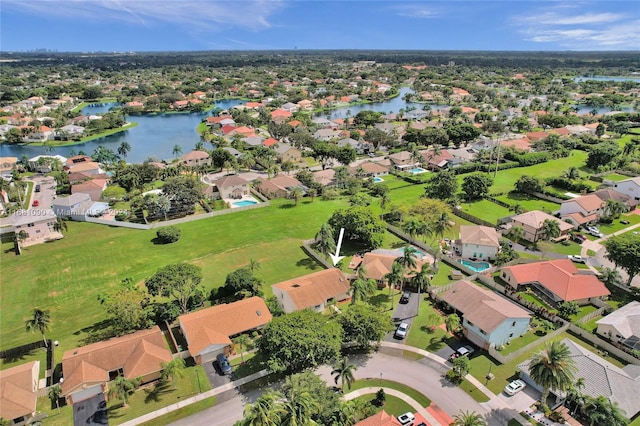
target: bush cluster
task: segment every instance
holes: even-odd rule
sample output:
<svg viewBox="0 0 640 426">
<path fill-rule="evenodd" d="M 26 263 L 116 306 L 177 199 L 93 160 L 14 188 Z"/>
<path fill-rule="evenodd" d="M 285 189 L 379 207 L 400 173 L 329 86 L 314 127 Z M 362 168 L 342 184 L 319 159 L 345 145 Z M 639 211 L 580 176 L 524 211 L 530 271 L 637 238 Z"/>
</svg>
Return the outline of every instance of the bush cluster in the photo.
<svg viewBox="0 0 640 426">
<path fill-rule="evenodd" d="M 166 244 L 173 243 L 179 240 L 181 236 L 181 230 L 174 226 L 168 226 L 160 228 L 156 231 L 156 235 L 158 240 L 161 244 Z"/>
</svg>

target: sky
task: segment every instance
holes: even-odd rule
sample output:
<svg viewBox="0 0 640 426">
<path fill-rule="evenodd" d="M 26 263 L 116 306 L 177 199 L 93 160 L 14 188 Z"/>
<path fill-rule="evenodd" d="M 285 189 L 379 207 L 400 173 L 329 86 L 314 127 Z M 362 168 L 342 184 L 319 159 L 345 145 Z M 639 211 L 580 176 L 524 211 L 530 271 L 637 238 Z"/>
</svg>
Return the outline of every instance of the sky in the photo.
<svg viewBox="0 0 640 426">
<path fill-rule="evenodd" d="M 38 49 L 78 52 L 97 51 L 181 51 L 204 50 L 343 49 L 471 50 L 545 51 L 634 50 L 640 49 L 640 1 L 553 1 L 501 0 L 379 1 L 237 0 L 228 1 L 206 0 L 0 0 L 0 51 L 24 51 Z"/>
</svg>

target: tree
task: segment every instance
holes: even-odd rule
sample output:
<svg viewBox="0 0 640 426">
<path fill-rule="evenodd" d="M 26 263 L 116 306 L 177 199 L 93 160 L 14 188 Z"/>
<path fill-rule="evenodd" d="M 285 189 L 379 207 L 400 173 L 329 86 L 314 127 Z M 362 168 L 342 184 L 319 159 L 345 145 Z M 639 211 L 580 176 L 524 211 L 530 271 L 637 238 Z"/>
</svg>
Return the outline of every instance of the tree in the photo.
<svg viewBox="0 0 640 426">
<path fill-rule="evenodd" d="M 434 222 L 431 229 L 432 232 L 435 236 L 440 238 L 440 241 L 444 237 L 444 233 L 450 230 L 453 226 L 450 219 L 448 214 L 446 212 L 442 212 L 437 218 Z M 440 250 L 436 250 L 437 252 Z"/>
<path fill-rule="evenodd" d="M 401 286 L 404 281 L 404 269 L 403 265 L 398 262 L 394 261 L 392 265 L 391 271 L 383 276 L 383 278 L 387 283 L 389 287 L 389 291 L 391 300 L 391 305 L 390 309 L 393 310 L 394 302 L 394 288 Z"/>
<path fill-rule="evenodd" d="M 493 184 L 493 180 L 485 174 L 477 172 L 466 176 L 463 181 L 461 188 L 467 200 L 477 200 L 487 195 L 492 184 Z"/>
<path fill-rule="evenodd" d="M 119 335 L 123 335 L 136 330 L 146 329 L 153 324 L 153 308 L 150 303 L 149 296 L 146 291 L 135 286 L 132 280 L 129 278 L 122 281 L 120 286 L 105 295 L 100 295 L 99 299 L 105 306 L 107 314 L 111 321 L 112 327 L 114 332 Z"/>
<path fill-rule="evenodd" d="M 534 192 L 541 192 L 543 189 L 543 185 L 540 179 L 535 177 L 526 175 L 522 175 L 516 182 L 514 186 L 515 186 L 515 191 L 517 192 L 530 194 Z"/>
<path fill-rule="evenodd" d="M 130 145 L 127 141 L 122 141 L 117 151 L 120 156 L 125 160 L 128 154 L 131 150 L 131 146 Z"/>
<path fill-rule="evenodd" d="M 116 154 L 110 149 L 104 146 L 100 145 L 95 149 L 91 155 L 93 161 L 105 164 L 109 164 L 117 162 L 118 158 Z"/>
<path fill-rule="evenodd" d="M 355 304 L 358 302 L 368 302 L 369 298 L 375 293 L 376 288 L 376 284 L 374 280 L 362 278 L 357 278 L 351 282 L 351 304 Z"/>
<path fill-rule="evenodd" d="M 459 317 L 457 314 L 453 313 L 448 315 L 445 319 L 445 326 L 448 333 L 453 334 L 454 334 L 459 330 L 461 322 Z"/>
<path fill-rule="evenodd" d="M 352 207 L 338 210 L 333 213 L 328 222 L 334 230 L 345 229 L 345 235 L 351 240 L 357 240 L 373 250 L 381 246 L 386 228 L 385 224 L 369 207 L 361 206 L 354 206 Z"/>
<path fill-rule="evenodd" d="M 482 416 L 472 411 L 461 411 L 456 415 L 454 417 L 454 421 L 451 426 L 486 426 L 487 424 L 482 417 Z"/>
<path fill-rule="evenodd" d="M 597 170 L 601 166 L 606 166 L 620 154 L 620 146 L 616 143 L 610 142 L 606 142 L 593 146 L 589 152 L 588 157 L 586 163 L 587 167 L 593 170 Z"/>
<path fill-rule="evenodd" d="M 550 390 L 559 391 L 566 391 L 573 383 L 576 370 L 575 362 L 567 345 L 559 341 L 553 341 L 545 344 L 545 348 L 533 356 L 529 364 L 528 372 L 530 377 L 539 385 L 543 388 L 541 399 L 541 404 L 545 409 L 547 406 L 547 398 Z"/>
<path fill-rule="evenodd" d="M 558 315 L 566 320 L 569 320 L 571 316 L 578 314 L 580 308 L 578 304 L 574 301 L 564 301 L 558 305 Z"/>
<path fill-rule="evenodd" d="M 156 273 L 144 282 L 150 294 L 154 296 L 171 297 L 177 302 L 180 307 L 182 313 L 188 312 L 189 308 L 188 304 L 191 297 L 195 295 L 200 288 L 202 277 L 201 267 L 185 263 L 179 263 L 175 264 L 171 264 L 159 269 Z"/>
<path fill-rule="evenodd" d="M 52 403 L 56 403 L 55 404 L 59 414 L 60 412 L 59 401 L 62 393 L 59 383 L 50 387 L 48 392 L 48 396 Z"/>
<path fill-rule="evenodd" d="M 609 238 L 602 243 L 607 250 L 606 258 L 614 263 L 617 267 L 623 269 L 629 276 L 626 286 L 630 286 L 633 279 L 640 271 L 640 262 L 637 261 L 640 259 L 640 234 L 625 233 Z"/>
<path fill-rule="evenodd" d="M 601 138 L 605 133 L 605 128 L 604 124 L 600 123 L 599 122 L 596 128 L 595 133 L 595 134 L 597 138 Z"/>
<path fill-rule="evenodd" d="M 627 419 L 623 410 L 619 408 L 617 404 L 612 402 L 607 398 L 603 396 L 599 396 L 596 398 L 587 398 L 584 408 L 584 412 L 589 422 L 589 426 L 597 426 L 601 425 L 614 426 L 625 426 L 629 424 L 629 420 Z"/>
<path fill-rule="evenodd" d="M 417 268 L 417 250 L 411 246 L 407 244 L 403 249 L 403 254 L 395 259 L 394 261 L 402 265 L 405 274 L 410 270 Z"/>
<path fill-rule="evenodd" d="M 420 233 L 421 229 L 421 223 L 416 217 L 411 217 L 402 223 L 402 231 L 409 235 L 411 238 L 415 238 Z"/>
<path fill-rule="evenodd" d="M 176 159 L 183 151 L 181 146 L 177 144 L 173 146 L 172 153 Z"/>
<path fill-rule="evenodd" d="M 371 127 L 375 124 L 380 122 L 382 113 L 369 110 L 364 110 L 357 113 L 353 120 L 355 126 L 360 127 L 366 128 Z"/>
<path fill-rule="evenodd" d="M 341 388 L 344 393 L 345 383 L 348 389 L 350 389 L 352 383 L 355 381 L 354 372 L 357 368 L 355 365 L 349 363 L 347 358 L 343 356 L 333 367 L 331 373 L 334 377 L 334 381 L 337 386 L 339 380 L 341 383 Z"/>
<path fill-rule="evenodd" d="M 619 272 L 615 269 L 605 267 L 601 272 L 598 278 L 608 287 L 611 287 L 619 285 L 622 283 L 622 278 Z"/>
<path fill-rule="evenodd" d="M 390 317 L 383 312 L 378 311 L 365 304 L 355 304 L 338 316 L 338 321 L 342 327 L 343 333 L 342 342 L 347 343 L 356 342 L 360 348 L 367 348 L 373 342 L 379 343 L 389 331 L 394 330 L 394 325 Z"/>
<path fill-rule="evenodd" d="M 571 415 L 574 416 L 578 409 L 583 409 L 585 402 L 585 397 L 582 391 L 585 386 L 585 378 L 580 377 L 570 387 L 567 392 L 567 399 L 574 404 L 574 408 Z"/>
<path fill-rule="evenodd" d="M 336 244 L 334 238 L 334 234 L 335 232 L 333 227 L 327 223 L 324 223 L 318 232 L 315 237 L 316 242 L 315 245 L 316 250 L 317 250 L 326 257 L 329 255 L 334 253 L 336 249 Z"/>
<path fill-rule="evenodd" d="M 203 197 L 200 190 L 201 183 L 196 180 L 192 177 L 186 176 L 175 176 L 167 179 L 161 188 L 164 195 L 171 201 L 171 205 L 180 210 L 187 210 L 192 209 L 195 203 Z"/>
<path fill-rule="evenodd" d="M 131 394 L 138 388 L 141 382 L 139 378 L 129 380 L 122 376 L 118 376 L 111 384 L 108 393 L 108 397 L 114 397 L 121 400 L 123 403 L 123 408 L 127 408 L 128 404 L 128 399 Z"/>
<path fill-rule="evenodd" d="M 420 270 L 414 271 L 410 280 L 411 284 L 417 288 L 419 292 L 424 292 L 428 291 L 431 285 L 431 281 L 430 276 L 432 272 L 429 263 L 423 263 Z"/>
<path fill-rule="evenodd" d="M 175 358 L 171 361 L 161 363 L 162 372 L 161 377 L 165 380 L 170 379 L 172 382 L 174 390 L 176 389 L 175 379 L 184 377 L 185 361 L 181 358 Z"/>
<path fill-rule="evenodd" d="M 263 333 L 257 344 L 258 352 L 268 360 L 268 366 L 271 371 L 298 371 L 325 363 L 338 358 L 340 353 L 342 332 L 339 324 L 312 310 L 305 310 L 274 318 L 263 330 Z"/>
<path fill-rule="evenodd" d="M 250 341 L 249 337 L 245 334 L 241 334 L 235 338 L 233 343 L 234 347 L 236 347 L 240 350 L 241 360 L 242 364 L 244 364 L 244 360 L 243 356 L 244 352 L 247 348 L 250 342 Z"/>
<path fill-rule="evenodd" d="M 561 233 L 559 221 L 552 219 L 545 219 L 543 223 L 541 228 L 542 238 L 546 239 L 550 239 L 559 237 Z"/>
<path fill-rule="evenodd" d="M 244 418 L 240 425 L 245 426 L 280 426 L 282 421 L 281 417 L 284 413 L 284 408 L 279 401 L 283 398 L 282 394 L 271 389 L 267 389 L 254 403 L 245 405 L 244 414 Z"/>
<path fill-rule="evenodd" d="M 42 310 L 38 308 L 34 308 L 32 312 L 32 316 L 27 320 L 25 322 L 25 327 L 27 332 L 32 332 L 39 331 L 42 335 L 43 340 L 46 348 L 48 346 L 45 334 L 49 329 L 51 322 L 50 310 Z"/>
<path fill-rule="evenodd" d="M 454 359 L 452 364 L 453 364 L 451 371 L 453 376 L 457 381 L 461 381 L 469 372 L 469 360 L 468 356 L 461 356 Z"/>
<path fill-rule="evenodd" d="M 511 239 L 515 242 L 518 243 L 524 238 L 525 234 L 524 228 L 521 226 L 513 226 L 510 230 L 508 234 Z"/>
<path fill-rule="evenodd" d="M 299 201 L 303 196 L 302 188 L 296 187 L 292 189 L 288 195 L 288 198 L 294 200 L 295 206 L 297 206 Z"/>
<path fill-rule="evenodd" d="M 293 401 L 298 401 L 301 397 L 305 399 L 308 406 L 307 415 L 311 423 L 300 423 L 306 425 L 318 424 L 322 425 L 329 424 L 329 420 L 340 406 L 340 400 L 338 394 L 328 387 L 326 382 L 323 380 L 312 371 L 305 371 L 305 372 L 292 375 L 286 378 L 281 389 L 284 394 L 286 399 L 282 401 L 285 406 Z M 282 424 L 287 424 L 286 419 Z"/>
<path fill-rule="evenodd" d="M 572 166 L 567 170 L 562 173 L 562 177 L 563 177 L 569 180 L 573 180 L 578 179 L 580 178 L 580 174 L 578 168 Z"/>
<path fill-rule="evenodd" d="M 234 290 L 236 294 L 246 293 L 252 296 L 259 295 L 262 283 L 253 273 L 249 267 L 242 267 L 228 274 L 225 280 L 225 286 Z"/>
<path fill-rule="evenodd" d="M 436 199 L 445 200 L 452 199 L 458 191 L 459 184 L 455 174 L 449 170 L 443 170 L 433 175 L 427 182 L 425 189 L 425 196 Z"/>
<path fill-rule="evenodd" d="M 181 236 L 181 230 L 174 226 L 169 226 L 165 227 L 157 228 L 156 235 L 158 241 L 163 244 L 167 244 L 175 242 L 179 240 Z"/>
</svg>

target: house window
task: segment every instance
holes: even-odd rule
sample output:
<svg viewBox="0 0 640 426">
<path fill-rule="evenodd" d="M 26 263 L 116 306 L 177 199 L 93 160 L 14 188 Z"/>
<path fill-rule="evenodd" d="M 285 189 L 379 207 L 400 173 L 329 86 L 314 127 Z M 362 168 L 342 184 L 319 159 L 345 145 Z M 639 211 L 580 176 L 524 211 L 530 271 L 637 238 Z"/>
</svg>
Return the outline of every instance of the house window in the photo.
<svg viewBox="0 0 640 426">
<path fill-rule="evenodd" d="M 109 371 L 109 381 L 115 380 L 118 376 L 123 376 L 123 369 L 121 368 L 115 370 Z"/>
<path fill-rule="evenodd" d="M 34 227 L 34 224 L 33 223 L 29 223 L 28 225 L 27 223 L 27 227 Z"/>
<path fill-rule="evenodd" d="M 506 272 L 503 271 L 502 274 L 502 278 L 506 278 Z"/>
<path fill-rule="evenodd" d="M 509 336 L 509 338 L 512 338 L 513 337 L 513 333 L 510 333 Z"/>
<path fill-rule="evenodd" d="M 474 326 L 475 325 L 471 322 L 467 320 L 467 324 L 470 326 Z"/>
<path fill-rule="evenodd" d="M 516 325 L 516 321 L 513 321 L 512 323 L 512 327 L 515 327 Z"/>
</svg>

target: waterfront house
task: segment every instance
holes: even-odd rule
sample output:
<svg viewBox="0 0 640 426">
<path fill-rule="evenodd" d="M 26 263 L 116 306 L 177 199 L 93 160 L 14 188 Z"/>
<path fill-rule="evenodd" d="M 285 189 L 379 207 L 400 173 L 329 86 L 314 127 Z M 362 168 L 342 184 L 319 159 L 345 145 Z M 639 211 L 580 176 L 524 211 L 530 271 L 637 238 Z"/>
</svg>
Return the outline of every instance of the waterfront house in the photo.
<svg viewBox="0 0 640 426">
<path fill-rule="evenodd" d="M 194 167 L 202 165 L 209 165 L 211 160 L 209 155 L 207 152 L 198 150 L 193 150 L 185 154 L 180 157 L 180 161 L 185 165 L 189 167 Z"/>
<path fill-rule="evenodd" d="M 272 285 L 272 290 L 274 295 L 285 312 L 289 313 L 300 310 L 311 309 L 317 312 L 323 312 L 328 303 L 344 301 L 349 298 L 350 290 L 349 282 L 345 275 L 338 268 L 331 268 L 299 277 Z"/>
</svg>

